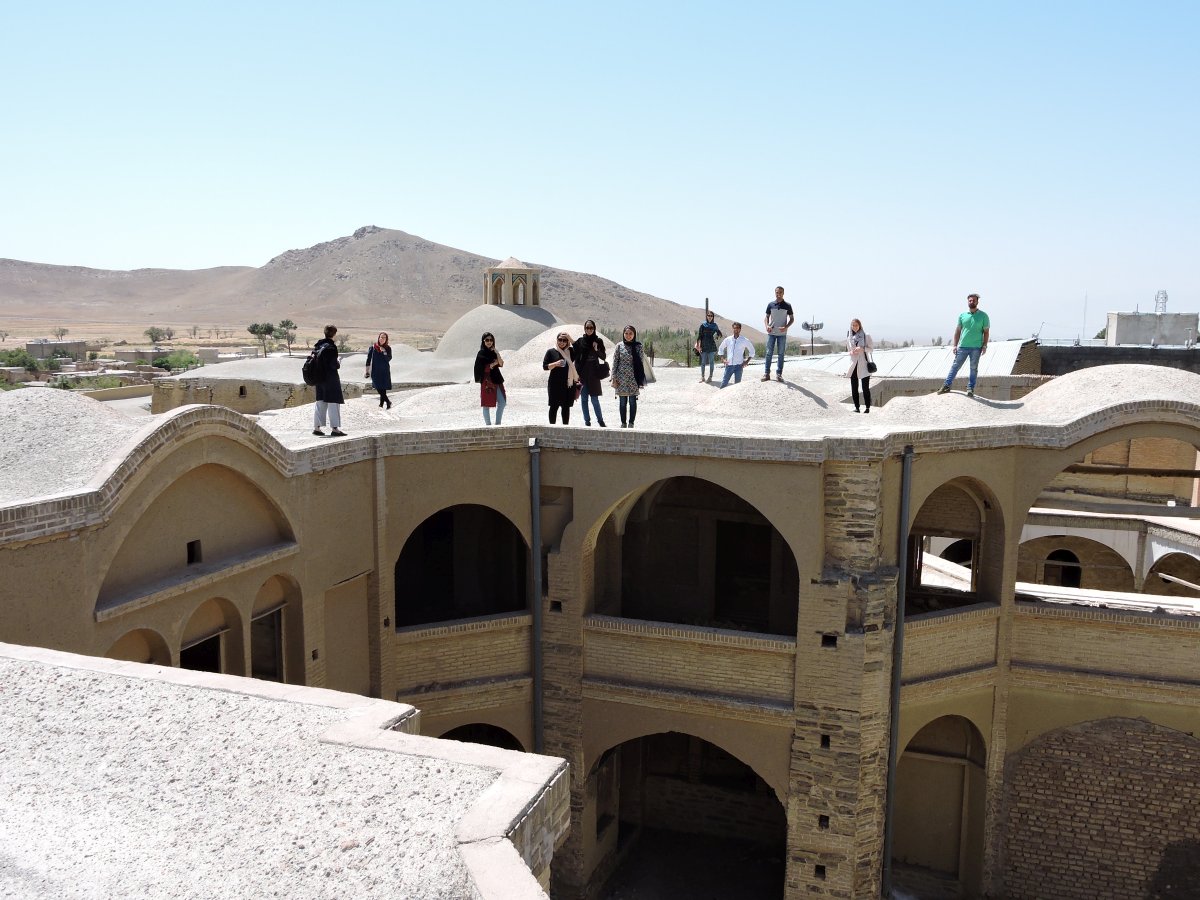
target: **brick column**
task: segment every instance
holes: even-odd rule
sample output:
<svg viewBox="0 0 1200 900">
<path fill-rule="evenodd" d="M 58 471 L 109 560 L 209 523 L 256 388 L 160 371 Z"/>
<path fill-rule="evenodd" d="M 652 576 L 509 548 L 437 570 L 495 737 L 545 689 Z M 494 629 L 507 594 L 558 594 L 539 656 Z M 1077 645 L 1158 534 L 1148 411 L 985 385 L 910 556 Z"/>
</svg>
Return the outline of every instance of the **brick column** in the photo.
<svg viewBox="0 0 1200 900">
<path fill-rule="evenodd" d="M 547 597 L 534 600 L 543 603 L 543 709 L 544 753 L 567 759 L 570 765 L 570 831 L 564 844 L 556 851 L 552 864 L 552 882 L 556 899 L 565 900 L 583 896 L 588 878 L 582 840 L 587 775 L 583 755 L 583 698 L 582 694 L 583 654 L 582 622 L 585 599 L 591 595 L 593 578 L 592 555 L 582 558 L 568 551 L 550 553 L 548 558 Z M 551 611 L 551 602 L 561 605 L 561 611 Z"/>
</svg>

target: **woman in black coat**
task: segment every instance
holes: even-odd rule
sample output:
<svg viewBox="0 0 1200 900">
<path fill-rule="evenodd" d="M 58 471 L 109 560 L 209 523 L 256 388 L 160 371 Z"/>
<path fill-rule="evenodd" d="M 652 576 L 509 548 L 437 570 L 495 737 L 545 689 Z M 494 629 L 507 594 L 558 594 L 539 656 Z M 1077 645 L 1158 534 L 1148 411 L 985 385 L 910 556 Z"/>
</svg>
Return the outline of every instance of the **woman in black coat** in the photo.
<svg viewBox="0 0 1200 900">
<path fill-rule="evenodd" d="M 338 371 L 340 367 L 337 346 L 333 339 L 337 332 L 336 325 L 327 325 L 324 329 L 324 337 L 314 345 L 314 349 L 319 349 L 320 370 L 321 376 L 315 386 L 316 402 L 315 406 L 313 435 L 326 436 L 321 429 L 326 425 L 326 416 L 332 428 L 330 436 L 346 436 L 340 429 L 340 405 L 345 403 Z"/>
<path fill-rule="evenodd" d="M 598 398 L 602 395 L 602 382 L 609 374 L 600 372 L 601 363 L 607 366 L 605 342 L 598 332 L 594 320 L 589 319 L 584 322 L 584 333 L 573 345 L 575 361 L 581 384 L 580 400 L 585 426 L 590 426 L 589 399 L 599 427 L 606 427 Z"/>
<path fill-rule="evenodd" d="M 495 348 L 495 339 L 492 333 L 486 331 L 481 337 L 481 345 L 474 364 L 474 381 L 480 385 L 481 406 L 484 420 L 487 425 L 492 425 L 491 410 L 496 409 L 496 425 L 500 425 L 506 403 L 506 396 L 501 368 L 504 364 L 503 359 Z"/>
<path fill-rule="evenodd" d="M 392 389 L 392 384 L 390 368 L 393 352 L 386 332 L 381 332 L 378 337 L 377 342 L 368 350 L 366 362 L 366 375 L 371 381 L 379 397 L 379 406 L 390 409 L 392 404 L 387 395 L 387 391 Z"/>
<path fill-rule="evenodd" d="M 556 346 L 546 352 L 543 362 L 543 369 L 549 372 L 548 383 L 549 423 L 556 424 L 557 413 L 561 408 L 563 425 L 569 424 L 570 411 L 576 396 L 576 389 L 579 379 L 575 364 L 569 335 L 564 332 L 557 335 Z"/>
</svg>

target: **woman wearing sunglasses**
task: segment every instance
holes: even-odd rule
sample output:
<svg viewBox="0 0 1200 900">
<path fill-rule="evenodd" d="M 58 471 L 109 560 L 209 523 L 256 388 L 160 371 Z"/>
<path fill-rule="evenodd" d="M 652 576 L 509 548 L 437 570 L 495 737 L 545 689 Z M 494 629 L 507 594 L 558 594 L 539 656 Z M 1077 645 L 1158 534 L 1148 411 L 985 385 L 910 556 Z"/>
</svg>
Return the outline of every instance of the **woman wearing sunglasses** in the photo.
<svg viewBox="0 0 1200 900">
<path fill-rule="evenodd" d="M 543 361 L 543 369 L 549 372 L 547 385 L 549 409 L 548 417 L 551 424 L 556 424 L 557 414 L 561 409 L 563 425 L 569 424 L 570 412 L 578 392 L 579 377 L 575 365 L 570 336 L 563 331 L 557 335 L 555 346 L 546 351 Z"/>
</svg>

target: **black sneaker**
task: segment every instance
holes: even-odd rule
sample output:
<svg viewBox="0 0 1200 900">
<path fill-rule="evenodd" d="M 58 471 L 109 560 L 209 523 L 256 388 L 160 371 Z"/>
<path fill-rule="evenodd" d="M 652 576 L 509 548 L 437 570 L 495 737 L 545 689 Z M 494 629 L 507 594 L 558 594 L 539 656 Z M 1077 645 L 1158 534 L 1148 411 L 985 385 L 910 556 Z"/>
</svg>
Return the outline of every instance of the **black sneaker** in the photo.
<svg viewBox="0 0 1200 900">
<path fill-rule="evenodd" d="M 326 436 L 322 430 L 318 428 L 313 430 L 312 434 L 315 436 Z"/>
<path fill-rule="evenodd" d="M 335 428 L 331 430 L 330 436 L 337 437 L 346 436 L 346 434 L 339 429 Z"/>
</svg>

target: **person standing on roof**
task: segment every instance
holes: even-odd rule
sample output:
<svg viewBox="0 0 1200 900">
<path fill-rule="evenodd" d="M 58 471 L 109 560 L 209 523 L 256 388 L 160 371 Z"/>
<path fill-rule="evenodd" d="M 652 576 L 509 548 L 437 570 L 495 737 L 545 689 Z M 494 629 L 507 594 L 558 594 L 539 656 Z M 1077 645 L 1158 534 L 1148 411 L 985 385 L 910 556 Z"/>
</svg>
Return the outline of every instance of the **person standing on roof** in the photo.
<svg viewBox="0 0 1200 900">
<path fill-rule="evenodd" d="M 784 287 L 776 286 L 774 301 L 767 306 L 764 320 L 767 336 L 765 359 L 765 370 L 761 381 L 769 381 L 771 364 L 773 352 L 777 352 L 778 356 L 776 374 L 776 380 L 780 382 L 784 380 L 782 375 L 787 338 L 787 330 L 794 321 L 794 313 L 791 305 L 784 300 Z"/>
<path fill-rule="evenodd" d="M 711 381 L 714 373 L 718 344 L 723 336 L 715 320 L 715 313 L 710 310 L 705 313 L 705 322 L 700 325 L 694 347 L 700 358 L 700 382 Z M 704 372 L 706 365 L 708 369 L 707 380 Z"/>
<path fill-rule="evenodd" d="M 936 392 L 940 395 L 949 392 L 954 379 L 965 361 L 970 359 L 970 371 L 967 397 L 974 397 L 980 356 L 986 351 L 990 335 L 990 320 L 987 314 L 978 308 L 980 299 L 979 295 L 972 293 L 967 296 L 968 311 L 960 314 L 953 340 L 955 355 L 951 369 L 942 387 Z"/>
<path fill-rule="evenodd" d="M 333 339 L 337 332 L 337 327 L 331 324 L 324 327 L 324 337 L 315 344 L 313 348 L 321 350 L 319 355 L 321 376 L 315 387 L 316 401 L 314 415 L 314 425 L 313 436 L 326 436 L 322 429 L 326 423 L 326 417 L 332 428 L 329 436 L 337 437 L 346 435 L 340 429 L 340 406 L 345 403 L 339 374 L 340 364 L 338 357 L 338 348 Z"/>
<path fill-rule="evenodd" d="M 740 383 L 744 365 L 754 356 L 754 345 L 748 339 L 741 336 L 741 330 L 742 326 L 740 322 L 733 322 L 732 327 L 733 334 L 722 341 L 718 351 L 723 358 L 724 370 L 721 388 L 725 388 L 733 376 L 735 383 Z"/>
</svg>

